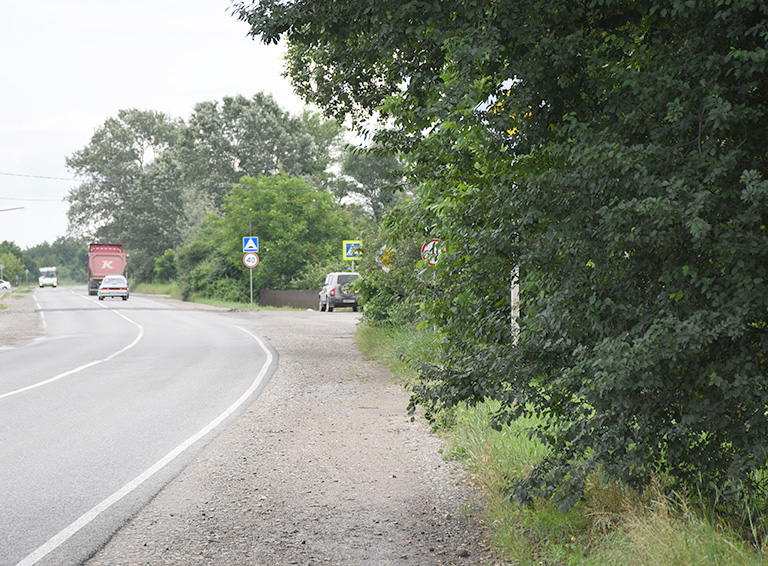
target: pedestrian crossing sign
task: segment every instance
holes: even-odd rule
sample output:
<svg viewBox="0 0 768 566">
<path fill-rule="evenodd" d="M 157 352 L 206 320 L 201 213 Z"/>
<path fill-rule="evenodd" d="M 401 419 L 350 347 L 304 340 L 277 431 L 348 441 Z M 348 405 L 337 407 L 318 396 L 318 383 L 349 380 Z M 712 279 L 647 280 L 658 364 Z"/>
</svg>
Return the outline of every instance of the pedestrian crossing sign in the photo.
<svg viewBox="0 0 768 566">
<path fill-rule="evenodd" d="M 344 260 L 350 260 L 352 261 L 361 259 L 361 253 L 362 241 L 344 240 L 343 242 Z"/>
<path fill-rule="evenodd" d="M 246 253 L 251 252 L 255 253 L 259 252 L 259 241 L 258 237 L 254 236 L 247 237 L 243 237 L 243 252 Z"/>
</svg>

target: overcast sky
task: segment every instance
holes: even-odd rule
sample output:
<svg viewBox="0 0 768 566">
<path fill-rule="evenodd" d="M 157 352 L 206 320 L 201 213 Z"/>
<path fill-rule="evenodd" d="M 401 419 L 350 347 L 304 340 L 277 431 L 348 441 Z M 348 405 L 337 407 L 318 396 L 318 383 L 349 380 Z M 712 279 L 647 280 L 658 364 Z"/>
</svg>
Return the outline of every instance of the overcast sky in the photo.
<svg viewBox="0 0 768 566">
<path fill-rule="evenodd" d="M 88 144 L 95 130 L 121 109 L 157 110 L 187 120 L 196 103 L 241 94 L 249 98 L 259 91 L 270 93 L 284 109 L 295 115 L 303 110 L 302 102 L 293 94 L 288 80 L 283 78 L 282 47 L 266 46 L 247 37 L 248 26 L 231 14 L 231 0 L 35 0 L 0 0 L 0 172 L 0 210 L 20 207 L 24 210 L 0 211 L 0 241 L 11 240 L 24 249 L 65 235 L 67 225 L 65 196 L 77 183 L 66 168 L 65 158 Z"/>
</svg>

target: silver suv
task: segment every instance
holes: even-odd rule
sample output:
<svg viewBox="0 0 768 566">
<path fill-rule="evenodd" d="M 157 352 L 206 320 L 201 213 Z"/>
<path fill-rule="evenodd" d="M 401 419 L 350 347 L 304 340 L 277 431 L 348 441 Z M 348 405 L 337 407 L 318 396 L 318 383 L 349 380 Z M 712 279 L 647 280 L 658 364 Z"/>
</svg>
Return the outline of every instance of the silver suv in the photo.
<svg viewBox="0 0 768 566">
<path fill-rule="evenodd" d="M 354 272 L 332 272 L 327 275 L 324 283 L 319 295 L 319 310 L 331 312 L 337 307 L 351 307 L 355 313 L 358 309 L 358 303 L 360 296 L 351 291 L 348 284 L 355 279 L 359 277 L 359 274 Z"/>
</svg>

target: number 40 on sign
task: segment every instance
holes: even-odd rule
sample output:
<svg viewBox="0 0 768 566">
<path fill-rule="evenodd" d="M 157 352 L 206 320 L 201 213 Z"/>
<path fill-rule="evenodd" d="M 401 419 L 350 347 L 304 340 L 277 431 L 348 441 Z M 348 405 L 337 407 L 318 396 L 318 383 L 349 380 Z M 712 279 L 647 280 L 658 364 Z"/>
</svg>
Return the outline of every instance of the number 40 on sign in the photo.
<svg viewBox="0 0 768 566">
<path fill-rule="evenodd" d="M 250 253 L 245 253 L 243 258 L 243 262 L 246 267 L 253 268 L 257 266 L 259 262 L 258 254 L 248 252 Z"/>
</svg>

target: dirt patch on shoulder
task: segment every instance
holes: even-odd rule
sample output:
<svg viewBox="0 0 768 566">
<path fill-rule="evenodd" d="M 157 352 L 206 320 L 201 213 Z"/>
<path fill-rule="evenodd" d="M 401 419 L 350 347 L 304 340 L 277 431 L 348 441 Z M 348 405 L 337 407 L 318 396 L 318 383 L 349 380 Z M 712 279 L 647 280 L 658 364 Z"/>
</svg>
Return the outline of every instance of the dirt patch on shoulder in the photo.
<svg viewBox="0 0 768 566">
<path fill-rule="evenodd" d="M 43 330 L 32 291 L 22 290 L 14 290 L 13 292 L 1 291 L 0 304 L 7 308 L 0 309 L 0 347 L 12 345 L 20 341 L 42 335 Z"/>
<path fill-rule="evenodd" d="M 410 421 L 406 414 L 408 395 L 385 370 L 362 359 L 353 339 L 358 316 L 352 313 L 255 311 L 228 313 L 236 323 L 266 337 L 279 354 L 279 367 L 266 391 L 184 471 L 87 563 L 91 566 L 123 564 L 376 565 L 394 564 L 449 565 L 502 564 L 493 558 L 484 542 L 485 533 L 475 508 L 479 496 L 456 465 L 441 458 L 441 443 L 422 423 Z"/>
</svg>

